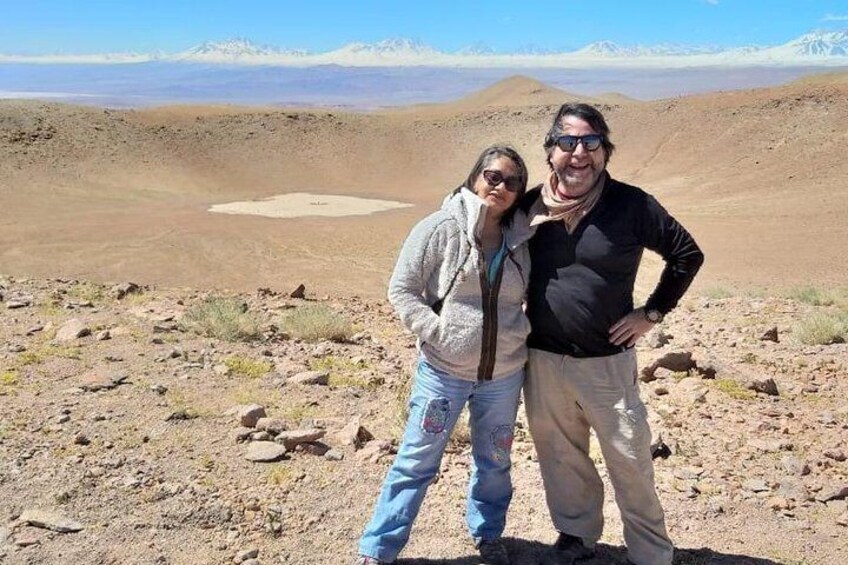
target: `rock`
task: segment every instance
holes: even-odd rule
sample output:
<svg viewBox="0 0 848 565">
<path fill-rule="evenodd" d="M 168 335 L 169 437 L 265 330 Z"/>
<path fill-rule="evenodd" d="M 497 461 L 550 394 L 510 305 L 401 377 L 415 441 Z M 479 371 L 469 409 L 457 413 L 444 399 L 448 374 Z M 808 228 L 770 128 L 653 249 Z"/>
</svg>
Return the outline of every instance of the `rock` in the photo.
<svg viewBox="0 0 848 565">
<path fill-rule="evenodd" d="M 274 442 L 266 441 L 259 441 L 250 444 L 244 458 L 253 462 L 273 462 L 278 461 L 284 458 L 287 450 L 284 446 Z"/>
<path fill-rule="evenodd" d="M 185 409 L 180 409 L 170 413 L 165 419 L 165 421 L 185 421 L 193 419 L 197 417 L 197 414 L 194 413 Z"/>
<path fill-rule="evenodd" d="M 111 290 L 112 296 L 119 300 L 120 300 L 131 294 L 137 293 L 141 290 L 137 284 L 130 282 L 126 282 L 114 286 Z"/>
<path fill-rule="evenodd" d="M 653 349 L 658 349 L 668 344 L 672 337 L 664 332 L 661 328 L 654 328 L 646 334 L 644 341 L 647 346 Z"/>
<path fill-rule="evenodd" d="M 657 439 L 650 447 L 652 459 L 663 458 L 661 459 L 666 459 L 672 455 L 670 447 L 666 444 L 665 444 L 661 435 L 659 435 Z"/>
<path fill-rule="evenodd" d="M 770 487 L 766 483 L 766 482 L 760 479 L 748 479 L 743 483 L 742 487 L 746 490 L 754 492 L 762 492 L 771 491 Z"/>
<path fill-rule="evenodd" d="M 829 449 L 824 451 L 823 455 L 827 458 L 834 460 L 838 462 L 844 462 L 846 459 L 846 455 L 844 451 L 840 449 Z"/>
<path fill-rule="evenodd" d="M 154 384 L 149 387 L 150 390 L 155 393 L 159 395 L 163 395 L 168 392 L 168 387 L 164 385 L 160 384 Z"/>
<path fill-rule="evenodd" d="M 245 441 L 249 439 L 254 430 L 253 428 L 241 427 L 236 429 L 233 433 L 233 437 L 237 443 Z"/>
<path fill-rule="evenodd" d="M 769 453 L 773 453 L 781 451 L 791 451 L 794 447 L 792 443 L 787 440 L 773 440 L 757 439 L 755 438 L 748 441 L 747 445 L 757 450 Z"/>
<path fill-rule="evenodd" d="M 109 330 L 103 330 L 98 332 L 94 335 L 96 341 L 103 341 L 110 340 L 112 336 Z"/>
<path fill-rule="evenodd" d="M 776 326 L 769 329 L 761 335 L 759 339 L 762 341 L 769 341 L 777 343 L 779 342 L 778 333 L 778 329 Z"/>
<path fill-rule="evenodd" d="M 662 396 L 670 394 L 669 393 L 669 389 L 664 386 L 657 386 L 653 389 L 653 393 L 657 396 Z"/>
<path fill-rule="evenodd" d="M 324 454 L 324 458 L 330 461 L 340 461 L 344 459 L 344 453 L 340 451 L 334 449 L 330 449 Z"/>
<path fill-rule="evenodd" d="M 827 502 L 833 500 L 843 500 L 848 498 L 848 485 L 843 485 L 845 486 L 828 489 L 824 489 L 816 495 L 815 499 L 820 502 Z"/>
<path fill-rule="evenodd" d="M 297 374 L 290 378 L 289 382 L 297 384 L 308 385 L 327 385 L 329 381 L 329 373 L 325 371 L 306 371 Z"/>
<path fill-rule="evenodd" d="M 274 440 L 278 443 L 282 443 L 290 451 L 300 444 L 313 442 L 323 438 L 326 432 L 316 428 L 316 429 L 281 431 Z"/>
<path fill-rule="evenodd" d="M 77 445 L 86 446 L 90 444 L 90 439 L 82 432 L 80 432 L 75 435 L 74 440 L 74 444 Z"/>
<path fill-rule="evenodd" d="M 782 458 L 781 462 L 783 469 L 788 473 L 795 476 L 806 476 L 811 472 L 810 467 L 805 462 L 798 458 L 790 456 Z"/>
<path fill-rule="evenodd" d="M 653 365 L 655 369 L 661 367 L 668 369 L 674 372 L 686 372 L 696 367 L 696 363 L 692 359 L 692 353 L 687 351 L 673 351 L 665 354 L 655 361 Z"/>
<path fill-rule="evenodd" d="M 18 297 L 10 299 L 6 303 L 7 309 L 19 309 L 27 307 L 32 304 L 32 299 L 27 297 Z"/>
<path fill-rule="evenodd" d="M 355 417 L 341 430 L 332 436 L 338 444 L 342 446 L 353 446 L 358 449 L 367 442 L 373 439 L 373 435 L 367 430 L 361 426 L 359 417 Z"/>
<path fill-rule="evenodd" d="M 91 334 L 91 331 L 81 320 L 74 318 L 64 323 L 58 330 L 54 339 L 56 342 L 60 343 L 69 342 L 79 338 L 87 336 Z"/>
<path fill-rule="evenodd" d="M 848 526 L 848 512 L 844 512 L 838 517 L 837 517 L 835 521 L 838 525 L 843 526 Z"/>
<path fill-rule="evenodd" d="M 266 431 L 276 435 L 288 429 L 288 425 L 286 421 L 280 418 L 261 417 L 256 423 L 255 428 L 261 431 Z"/>
<path fill-rule="evenodd" d="M 25 523 L 34 527 L 42 528 L 61 533 L 71 533 L 80 531 L 85 528 L 82 524 L 57 513 L 51 511 L 38 509 L 30 509 L 24 511 L 19 518 L 20 522 Z"/>
<path fill-rule="evenodd" d="M 251 428 L 255 428 L 260 418 L 266 417 L 266 412 L 264 407 L 257 404 L 250 405 L 241 407 L 238 412 L 238 418 L 241 425 L 245 427 Z"/>
<path fill-rule="evenodd" d="M 238 552 L 234 559 L 234 563 L 241 564 L 248 560 L 258 558 L 259 550 L 254 548 Z"/>
<path fill-rule="evenodd" d="M 721 366 L 718 362 L 712 359 L 709 359 L 705 361 L 700 361 L 696 363 L 695 372 L 703 379 L 715 379 L 717 374 L 721 371 Z"/>
<path fill-rule="evenodd" d="M 677 385 L 672 391 L 672 396 L 683 403 L 692 404 L 697 404 L 704 403 L 709 390 L 703 383 L 701 378 L 695 377 L 685 377 L 679 381 Z"/>
<path fill-rule="evenodd" d="M 10 534 L 9 530 L 5 527 L 4 526 L 0 526 L 0 549 L 5 544 L 8 539 L 10 535 Z"/>
<path fill-rule="evenodd" d="M 299 299 L 305 299 L 305 288 L 306 288 L 304 284 L 299 284 L 297 288 L 290 293 L 290 298 Z"/>
<path fill-rule="evenodd" d="M 818 418 L 818 422 L 824 425 L 836 425 L 837 421 L 833 413 L 829 411 L 825 411 L 820 414 Z"/>
<path fill-rule="evenodd" d="M 217 364 L 213 366 L 213 372 L 220 376 L 227 376 L 231 373 L 231 369 L 227 365 L 223 364 Z"/>
<path fill-rule="evenodd" d="M 809 494 L 807 488 L 800 479 L 792 477 L 786 477 L 781 480 L 777 491 L 780 496 L 797 501 L 805 501 L 809 499 Z"/>
<path fill-rule="evenodd" d="M 357 454 L 357 458 L 364 461 L 368 461 L 372 463 L 377 463 L 382 456 L 392 453 L 392 446 L 390 442 L 386 440 L 379 440 L 375 439 L 367 442 Z"/>
<path fill-rule="evenodd" d="M 273 436 L 269 433 L 265 431 L 261 431 L 257 432 L 255 431 L 250 434 L 250 441 L 273 441 Z"/>
<path fill-rule="evenodd" d="M 100 368 L 88 372 L 82 375 L 79 387 L 86 392 L 96 392 L 102 390 L 110 390 L 115 388 L 120 385 L 124 384 L 128 377 L 126 374 L 112 372 L 108 370 Z"/>
<path fill-rule="evenodd" d="M 779 392 L 775 382 L 771 377 L 764 380 L 752 380 L 746 384 L 746 388 L 755 392 L 761 393 L 773 396 L 778 396 Z"/>
</svg>

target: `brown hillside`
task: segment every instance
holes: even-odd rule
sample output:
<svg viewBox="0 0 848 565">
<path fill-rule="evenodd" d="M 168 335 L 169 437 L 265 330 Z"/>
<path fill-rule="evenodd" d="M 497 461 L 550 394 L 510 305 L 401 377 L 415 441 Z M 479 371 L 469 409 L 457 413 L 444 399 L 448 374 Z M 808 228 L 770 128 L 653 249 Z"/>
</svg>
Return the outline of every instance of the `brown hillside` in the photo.
<svg viewBox="0 0 848 565">
<path fill-rule="evenodd" d="M 23 101 L 2 101 L 0 109 L 0 272 L 48 276 L 83 276 L 101 280 L 131 278 L 145 282 L 249 288 L 306 284 L 322 292 L 382 295 L 397 249 L 411 225 L 438 205 L 446 192 L 460 183 L 479 151 L 491 142 L 509 142 L 518 148 L 531 166 L 531 179 L 540 180 L 546 169 L 540 142 L 560 101 L 554 91 L 517 77 L 485 91 L 466 109 L 456 105 L 372 114 L 319 110 L 172 107 L 139 111 L 120 111 Z M 848 84 L 810 82 L 775 88 L 711 94 L 634 104 L 602 104 L 618 148 L 610 166 L 613 175 L 651 191 L 692 231 L 707 252 L 707 263 L 696 284 L 701 287 L 718 285 L 787 287 L 802 284 L 843 284 L 848 278 L 848 260 L 843 252 L 848 214 L 848 163 L 841 155 L 848 136 Z M 303 191 L 390 199 L 411 203 L 415 207 L 368 216 L 277 220 L 247 216 L 220 216 L 205 211 L 213 204 Z M 542 105 L 524 105 L 536 95 L 544 99 Z M 483 100 L 514 105 L 484 107 Z"/>
</svg>

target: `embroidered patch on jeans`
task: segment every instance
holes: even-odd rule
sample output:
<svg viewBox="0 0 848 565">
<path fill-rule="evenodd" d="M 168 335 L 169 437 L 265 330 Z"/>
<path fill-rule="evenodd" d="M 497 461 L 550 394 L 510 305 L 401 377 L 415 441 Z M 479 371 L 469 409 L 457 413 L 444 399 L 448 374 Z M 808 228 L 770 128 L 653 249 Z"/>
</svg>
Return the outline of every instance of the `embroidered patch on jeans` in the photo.
<svg viewBox="0 0 848 565">
<path fill-rule="evenodd" d="M 422 423 L 422 429 L 426 432 L 432 434 L 437 434 L 442 433 L 445 429 L 447 424 L 450 411 L 450 401 L 445 398 L 436 398 L 428 401 L 424 413 Z"/>
<path fill-rule="evenodd" d="M 507 461 L 509 458 L 513 441 L 513 426 L 507 425 L 498 426 L 492 433 L 491 436 L 494 448 L 494 458 L 499 461 Z"/>
</svg>

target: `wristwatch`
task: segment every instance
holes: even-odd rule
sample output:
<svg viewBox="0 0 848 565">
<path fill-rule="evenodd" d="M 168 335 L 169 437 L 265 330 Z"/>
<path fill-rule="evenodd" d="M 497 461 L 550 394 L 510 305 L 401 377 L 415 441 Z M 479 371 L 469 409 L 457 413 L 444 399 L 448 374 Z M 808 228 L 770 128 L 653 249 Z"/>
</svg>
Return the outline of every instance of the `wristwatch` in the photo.
<svg viewBox="0 0 848 565">
<path fill-rule="evenodd" d="M 652 322 L 650 323 L 656 324 L 662 322 L 664 318 L 664 314 L 656 309 L 644 309 L 644 315 L 647 321 Z"/>
</svg>

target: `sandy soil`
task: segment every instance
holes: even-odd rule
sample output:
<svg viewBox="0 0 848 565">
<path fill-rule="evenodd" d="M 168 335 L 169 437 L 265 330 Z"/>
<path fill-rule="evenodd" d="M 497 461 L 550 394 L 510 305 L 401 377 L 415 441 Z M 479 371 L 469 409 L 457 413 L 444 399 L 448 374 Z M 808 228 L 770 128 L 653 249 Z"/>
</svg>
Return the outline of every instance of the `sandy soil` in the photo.
<svg viewBox="0 0 848 565">
<path fill-rule="evenodd" d="M 319 292 L 382 296 L 397 249 L 411 225 L 439 204 L 445 193 L 461 182 L 480 149 L 493 142 L 514 144 L 529 162 L 533 179 L 540 179 L 546 169 L 540 141 L 556 108 L 553 100 L 573 98 L 526 79 L 512 79 L 453 104 L 365 114 L 328 111 L 177 107 L 139 111 L 115 111 L 22 101 L 0 101 L 0 271 L 41 276 L 77 276 L 100 280 L 134 279 L 140 282 L 249 289 L 259 286 L 293 287 L 302 282 Z M 708 258 L 697 287 L 788 287 L 806 283 L 841 284 L 848 279 L 848 261 L 842 251 L 848 230 L 847 161 L 841 156 L 848 137 L 848 86 L 837 74 L 776 88 L 720 93 L 642 103 L 623 100 L 599 101 L 608 117 L 618 149 L 610 168 L 615 177 L 652 191 L 696 235 Z M 312 190 L 317 187 L 329 194 L 405 202 L 415 207 L 364 217 L 276 219 L 208 214 L 210 205 Z M 343 261 L 349 266 L 349 277 L 325 277 Z"/>
<path fill-rule="evenodd" d="M 298 218 L 314 216 L 322 217 L 365 216 L 379 212 L 412 206 L 404 203 L 346 196 L 306 193 L 292 193 L 259 200 L 235 202 L 213 205 L 208 211 L 215 213 L 251 215 L 273 218 Z"/>
</svg>

